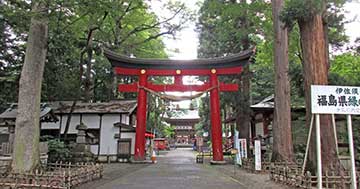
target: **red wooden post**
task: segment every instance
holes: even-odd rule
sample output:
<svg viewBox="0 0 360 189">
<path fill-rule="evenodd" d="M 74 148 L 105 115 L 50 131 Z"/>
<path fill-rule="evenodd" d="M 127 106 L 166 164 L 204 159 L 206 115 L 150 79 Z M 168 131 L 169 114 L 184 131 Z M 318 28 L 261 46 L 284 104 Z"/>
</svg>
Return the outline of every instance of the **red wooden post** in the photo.
<svg viewBox="0 0 360 189">
<path fill-rule="evenodd" d="M 222 129 L 220 117 L 219 91 L 218 84 L 218 82 L 219 84 L 215 68 L 211 70 L 210 79 L 210 83 L 211 87 L 216 87 L 210 91 L 210 95 L 211 125 L 212 142 L 213 154 L 213 161 L 216 162 L 223 161 L 223 157 L 222 138 Z"/>
<path fill-rule="evenodd" d="M 139 89 L 137 101 L 138 105 L 137 103 L 136 128 L 135 151 L 134 158 L 135 161 L 140 161 L 145 160 L 145 133 L 146 129 L 147 101 L 147 93 L 144 89 L 140 88 Z M 145 70 L 141 70 L 140 72 L 139 79 L 139 86 L 146 86 L 147 82 L 147 75 Z"/>
<path fill-rule="evenodd" d="M 176 70 L 176 75 L 174 77 L 174 84 L 179 85 L 183 85 L 183 83 L 182 79 L 183 79 L 182 75 L 179 74 L 181 74 L 181 70 Z"/>
</svg>

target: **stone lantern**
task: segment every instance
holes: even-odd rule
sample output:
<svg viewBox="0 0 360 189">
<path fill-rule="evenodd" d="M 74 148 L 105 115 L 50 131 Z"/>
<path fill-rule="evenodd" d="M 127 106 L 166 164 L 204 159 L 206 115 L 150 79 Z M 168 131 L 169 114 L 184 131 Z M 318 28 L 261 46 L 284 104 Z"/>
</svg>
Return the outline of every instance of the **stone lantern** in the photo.
<svg viewBox="0 0 360 189">
<path fill-rule="evenodd" d="M 73 149 L 72 150 L 72 156 L 73 162 L 89 162 L 94 161 L 94 155 L 90 150 L 90 146 L 87 144 L 86 139 L 86 133 L 87 127 L 85 124 L 81 123 L 80 124 L 76 126 L 76 128 L 78 131 L 76 141 L 76 143 Z"/>
</svg>

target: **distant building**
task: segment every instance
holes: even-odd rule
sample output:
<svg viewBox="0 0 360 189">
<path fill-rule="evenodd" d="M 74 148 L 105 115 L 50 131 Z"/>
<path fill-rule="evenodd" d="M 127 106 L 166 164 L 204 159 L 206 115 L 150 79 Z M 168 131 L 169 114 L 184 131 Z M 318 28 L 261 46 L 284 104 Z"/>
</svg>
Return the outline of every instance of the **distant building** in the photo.
<svg viewBox="0 0 360 189">
<path fill-rule="evenodd" d="M 194 139 L 195 139 L 195 124 L 197 124 L 200 120 L 199 116 L 197 111 L 190 111 L 185 114 L 185 115 L 174 117 L 169 118 L 165 118 L 165 121 L 170 124 L 170 125 L 175 126 L 175 142 L 179 144 L 192 144 Z"/>
<path fill-rule="evenodd" d="M 253 139 L 252 140 L 257 137 L 260 137 L 267 140 L 267 142 L 272 143 L 272 126 L 273 122 L 274 100 L 274 95 L 272 95 L 265 98 L 259 102 L 255 104 L 251 105 L 252 114 L 251 114 L 250 139 Z M 230 116 L 229 118 L 224 121 L 225 126 L 227 130 L 232 131 L 236 125 L 236 120 L 235 116 Z M 305 107 L 292 107 L 291 110 L 293 113 L 296 112 L 305 112 Z"/>
<path fill-rule="evenodd" d="M 195 127 L 194 129 L 195 124 L 199 122 L 199 118 L 168 118 L 164 120 L 169 123 L 174 126 L 175 126 L 175 142 L 179 144 L 192 144 L 192 142 L 195 138 Z"/>
</svg>

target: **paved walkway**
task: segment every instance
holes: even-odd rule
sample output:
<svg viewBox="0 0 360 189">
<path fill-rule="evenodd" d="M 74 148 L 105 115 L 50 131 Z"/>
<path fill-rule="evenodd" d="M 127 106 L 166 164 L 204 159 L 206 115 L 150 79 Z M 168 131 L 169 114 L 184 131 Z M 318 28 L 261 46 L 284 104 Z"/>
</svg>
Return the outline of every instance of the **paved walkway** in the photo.
<svg viewBox="0 0 360 189">
<path fill-rule="evenodd" d="M 82 189 L 98 188 L 99 189 L 181 189 L 225 189 L 260 188 L 282 188 L 278 185 L 276 185 L 269 182 L 265 183 L 261 180 L 268 179 L 267 175 L 252 175 L 254 177 L 263 177 L 260 180 L 256 178 L 252 179 L 257 183 L 252 184 L 248 182 L 253 180 L 245 177 L 240 180 L 226 173 L 224 168 L 220 169 L 206 164 L 195 164 L 195 153 L 190 149 L 184 149 L 178 148 L 158 157 L 158 163 L 149 165 L 129 164 L 110 164 L 111 166 L 106 168 L 106 172 L 104 178 L 98 181 L 89 183 L 80 187 Z M 246 176 L 251 178 L 251 175 Z M 258 187 L 254 187 L 255 184 Z"/>
</svg>

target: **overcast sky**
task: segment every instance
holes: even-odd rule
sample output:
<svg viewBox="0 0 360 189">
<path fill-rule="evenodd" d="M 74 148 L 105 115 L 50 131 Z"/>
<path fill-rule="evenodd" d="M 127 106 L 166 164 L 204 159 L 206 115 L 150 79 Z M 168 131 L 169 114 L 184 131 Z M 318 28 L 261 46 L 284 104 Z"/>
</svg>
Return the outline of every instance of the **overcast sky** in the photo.
<svg viewBox="0 0 360 189">
<path fill-rule="evenodd" d="M 346 20 L 350 21 L 353 20 L 353 22 L 351 22 L 345 25 L 346 30 L 346 34 L 350 37 L 350 42 L 354 42 L 354 40 L 358 37 L 360 37 L 360 1 L 351 1 L 351 3 L 346 3 L 345 6 L 345 10 L 347 11 L 346 16 Z"/>
</svg>

